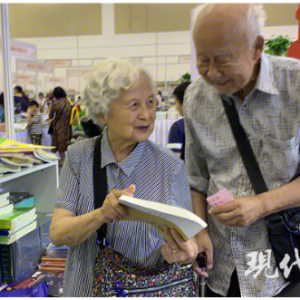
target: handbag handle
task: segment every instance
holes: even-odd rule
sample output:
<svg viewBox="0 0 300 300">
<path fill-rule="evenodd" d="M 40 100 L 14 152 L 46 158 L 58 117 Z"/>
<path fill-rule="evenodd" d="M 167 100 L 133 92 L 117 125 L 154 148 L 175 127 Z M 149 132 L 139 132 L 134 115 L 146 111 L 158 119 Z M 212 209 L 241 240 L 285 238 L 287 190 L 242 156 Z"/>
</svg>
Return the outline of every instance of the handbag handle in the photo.
<svg viewBox="0 0 300 300">
<path fill-rule="evenodd" d="M 102 135 L 96 138 L 94 150 L 93 165 L 93 178 L 94 200 L 94 208 L 96 209 L 102 207 L 104 201 L 108 193 L 107 190 L 107 182 L 106 167 L 101 168 L 101 141 Z M 99 245 L 99 247 L 103 249 L 106 243 L 106 238 L 107 224 L 105 223 L 98 229 L 97 234 Z"/>
</svg>

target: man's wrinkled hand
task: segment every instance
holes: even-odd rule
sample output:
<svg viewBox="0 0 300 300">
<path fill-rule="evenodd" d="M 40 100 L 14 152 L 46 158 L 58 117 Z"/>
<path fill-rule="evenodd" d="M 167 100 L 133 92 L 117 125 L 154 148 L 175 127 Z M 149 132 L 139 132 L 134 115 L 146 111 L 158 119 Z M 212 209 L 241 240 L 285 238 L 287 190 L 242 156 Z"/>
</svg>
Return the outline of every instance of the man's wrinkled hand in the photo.
<svg viewBox="0 0 300 300">
<path fill-rule="evenodd" d="M 221 223 L 228 226 L 235 227 L 245 227 L 251 224 L 263 216 L 264 211 L 262 201 L 256 196 L 251 196 L 247 197 L 242 197 L 236 198 L 232 201 L 218 206 L 211 208 L 208 213 L 214 215 L 219 221 Z"/>
</svg>

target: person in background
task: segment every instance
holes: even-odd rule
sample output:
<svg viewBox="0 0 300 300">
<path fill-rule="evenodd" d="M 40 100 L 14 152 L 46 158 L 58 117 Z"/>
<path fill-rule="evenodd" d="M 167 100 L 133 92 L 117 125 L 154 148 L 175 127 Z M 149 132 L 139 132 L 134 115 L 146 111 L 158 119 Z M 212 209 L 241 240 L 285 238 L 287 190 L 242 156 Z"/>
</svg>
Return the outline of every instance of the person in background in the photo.
<svg viewBox="0 0 300 300">
<path fill-rule="evenodd" d="M 300 119 L 300 60 L 263 54 L 264 47 L 263 28 L 266 17 L 261 4 L 233 4 L 217 3 L 204 5 L 198 14 L 193 30 L 197 68 L 200 75 L 186 90 L 184 103 L 186 146 L 185 161 L 188 172 L 192 194 L 194 212 L 207 222 L 209 226 L 197 235 L 199 251 L 206 253 L 208 273 L 200 269 L 195 261 L 194 270 L 201 276 L 206 276 L 208 286 L 206 297 L 247 297 L 300 296 L 300 285 L 290 286 L 277 266 L 273 252 L 267 257 L 267 250 L 271 249 L 265 217 L 275 212 L 300 206 L 300 178 L 291 181 L 293 177 L 299 175 L 300 165 L 299 137 Z M 247 135 L 269 191 L 256 196 L 251 184 L 236 143 L 223 105 L 221 97 L 229 104 L 236 107 L 240 122 Z M 205 199 L 225 188 L 230 191 L 235 200 L 212 208 Z M 247 274 L 251 268 L 251 263 L 258 268 L 258 272 Z M 252 262 L 249 255 L 258 254 Z"/>
<path fill-rule="evenodd" d="M 0 121 L 1 123 L 5 122 L 5 118 L 4 105 L 4 95 L 3 91 L 0 95 Z"/>
<path fill-rule="evenodd" d="M 183 160 L 185 159 L 185 140 L 184 123 L 184 119 L 182 118 L 172 124 L 169 134 L 167 148 L 171 149 L 174 152 Z M 180 84 L 174 89 L 174 90 L 173 94 L 176 102 L 175 108 L 181 117 L 185 116 L 184 115 L 183 109 L 184 95 L 185 91 L 191 82 L 184 82 Z"/>
<path fill-rule="evenodd" d="M 156 97 L 157 103 L 156 104 L 159 108 L 161 106 L 163 99 L 162 92 L 160 91 L 158 91 L 158 93 Z"/>
<path fill-rule="evenodd" d="M 43 93 L 41 91 L 38 95 L 38 103 L 40 108 L 40 112 L 42 113 L 46 112 L 47 114 L 47 103 Z"/>
<path fill-rule="evenodd" d="M 19 113 L 24 112 L 26 113 L 29 106 L 29 100 L 27 96 L 25 94 L 21 86 L 15 86 L 13 91 L 14 93 L 14 102 L 16 110 L 17 111 L 19 111 Z"/>
<path fill-rule="evenodd" d="M 28 114 L 29 134 L 31 139 L 31 143 L 37 145 L 41 145 L 42 143 L 43 126 L 42 115 L 39 108 L 39 104 L 34 100 L 31 100 L 29 104 Z"/>
<path fill-rule="evenodd" d="M 71 108 L 69 101 L 67 99 L 67 95 L 64 89 L 60 87 L 55 87 L 53 91 L 53 95 L 54 101 L 52 105 L 51 104 L 51 109 L 49 113 L 49 121 L 53 123 L 52 146 L 56 147 L 51 152 L 59 152 L 60 157 L 60 161 L 59 165 L 62 166 L 64 162 L 65 158 L 65 153 L 67 149 L 68 144 L 72 137 L 72 128 L 70 124 Z"/>
<path fill-rule="evenodd" d="M 197 256 L 198 252 L 194 239 L 184 242 L 177 232 L 166 229 L 161 233 L 151 225 L 133 221 L 124 221 L 128 213 L 124 207 L 117 202 L 120 195 L 127 195 L 180 207 L 191 210 L 191 200 L 184 163 L 170 151 L 148 140 L 154 128 L 156 109 L 156 89 L 154 81 L 144 68 L 134 65 L 131 61 L 114 58 L 110 58 L 97 64 L 87 76 L 87 85 L 84 91 L 83 102 L 93 120 L 106 126 L 101 139 L 101 151 L 98 152 L 101 157 L 101 168 L 106 167 L 108 193 L 101 208 L 94 209 L 93 180 L 93 159 L 96 138 L 86 139 L 69 147 L 65 163 L 62 170 L 55 209 L 50 229 L 50 237 L 55 246 L 65 245 L 70 246 L 64 278 L 64 297 L 105 296 L 109 291 L 99 292 L 97 285 L 93 287 L 93 279 L 96 257 L 104 254 L 99 248 L 96 231 L 107 223 L 107 239 L 110 249 L 119 255 L 120 259 L 127 258 L 133 265 L 158 271 L 166 267 L 171 268 L 176 267 L 179 275 L 182 267 L 189 269 L 192 260 Z M 183 283 L 187 294 L 194 294 L 189 283 Z M 109 275 L 118 278 L 118 268 Z M 132 273 L 128 280 L 137 280 Z M 148 281 L 155 280 L 153 275 Z M 127 275 L 131 269 L 126 269 Z M 182 265 L 173 265 L 178 262 Z M 153 271 L 146 272 L 151 275 Z M 109 264 L 115 264 L 114 260 Z"/>
</svg>

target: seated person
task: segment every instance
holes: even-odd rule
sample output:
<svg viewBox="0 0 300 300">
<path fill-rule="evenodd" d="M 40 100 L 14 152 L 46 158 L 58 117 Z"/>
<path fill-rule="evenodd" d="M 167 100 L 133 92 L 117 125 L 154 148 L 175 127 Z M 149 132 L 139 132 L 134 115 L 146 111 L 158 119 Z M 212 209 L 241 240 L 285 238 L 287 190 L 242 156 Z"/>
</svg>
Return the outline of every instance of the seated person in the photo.
<svg viewBox="0 0 300 300">
<path fill-rule="evenodd" d="M 170 130 L 167 148 L 171 149 L 173 151 L 178 154 L 179 157 L 184 160 L 185 156 L 185 139 L 184 124 L 184 120 L 183 118 L 173 123 L 173 124 Z M 178 113 L 183 117 L 184 113 L 183 112 L 183 108 L 184 94 L 186 89 L 189 85 L 192 82 L 183 82 L 176 87 L 173 93 L 176 103 L 175 107 Z"/>
</svg>

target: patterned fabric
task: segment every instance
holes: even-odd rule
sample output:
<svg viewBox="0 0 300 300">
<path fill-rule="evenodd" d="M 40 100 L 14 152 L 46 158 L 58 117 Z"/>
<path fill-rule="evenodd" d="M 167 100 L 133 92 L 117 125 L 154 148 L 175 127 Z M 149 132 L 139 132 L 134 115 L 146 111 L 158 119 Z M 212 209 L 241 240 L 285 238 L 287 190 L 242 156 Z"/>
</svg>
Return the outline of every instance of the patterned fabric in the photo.
<svg viewBox="0 0 300 300">
<path fill-rule="evenodd" d="M 41 113 L 37 113 L 32 119 L 32 123 L 29 128 L 29 131 L 30 135 L 33 134 L 41 135 L 43 132 L 43 124 L 42 115 Z"/>
<path fill-rule="evenodd" d="M 300 60 L 271 56 L 262 54 L 260 73 L 255 89 L 246 98 L 243 102 L 233 97 L 242 125 L 246 132 L 268 187 L 271 190 L 288 183 L 299 168 L 300 157 L 299 153 L 300 123 Z M 228 189 L 235 197 L 255 194 L 251 186 L 240 156 L 218 93 L 214 88 L 206 84 L 202 79 L 198 77 L 188 88 L 184 101 L 186 137 L 186 163 L 191 187 L 208 196 L 213 194 L 224 188 Z M 208 279 L 208 285 L 214 292 L 226 296 L 230 281 L 230 276 L 236 267 L 237 270 L 242 297 L 269 297 L 278 294 L 287 284 L 280 273 L 277 278 L 267 278 L 265 270 L 269 276 L 274 274 L 276 265 L 273 254 L 270 263 L 270 269 L 264 269 L 255 279 L 253 274 L 245 276 L 250 258 L 246 255 L 253 251 L 263 252 L 271 247 L 268 238 L 267 230 L 263 218 L 244 228 L 230 227 L 222 225 L 210 214 L 208 220 L 208 229 L 214 245 L 214 267 Z"/>
<path fill-rule="evenodd" d="M 139 143 L 130 155 L 120 163 L 116 163 L 110 148 L 106 131 L 102 137 L 101 154 L 101 161 L 102 167 L 106 165 L 109 191 L 114 188 L 119 189 L 127 188 L 131 183 L 136 185 L 135 197 L 186 208 L 191 211 L 191 201 L 187 177 L 183 162 L 172 152 L 149 141 Z M 57 195 L 56 207 L 67 209 L 77 215 L 82 215 L 94 210 L 93 187 L 93 155 L 95 139 L 89 139 L 70 146 L 60 178 L 60 184 Z M 163 236 L 153 227 L 142 222 L 125 221 L 108 224 L 107 238 L 112 248 L 135 263 L 144 266 L 157 266 L 162 262 L 161 247 L 164 243 Z M 81 244 L 70 248 L 65 273 L 64 297 L 72 296 L 81 297 L 91 296 L 92 292 L 93 276 L 95 261 L 98 250 L 95 233 L 91 237 Z"/>
<path fill-rule="evenodd" d="M 41 145 L 42 143 L 42 134 L 30 134 L 31 142 L 32 144 L 37 145 Z"/>
<path fill-rule="evenodd" d="M 93 290 L 93 297 L 100 297 L 124 296 L 135 297 L 196 297 L 195 279 L 192 269 L 181 270 L 174 264 L 171 265 L 165 262 L 156 267 L 149 267 L 145 268 L 133 263 L 122 255 L 108 248 L 99 251 L 96 263 Z"/>
<path fill-rule="evenodd" d="M 49 115 L 49 119 L 52 119 L 54 117 L 53 123 L 52 146 L 57 147 L 51 151 L 55 152 L 64 152 L 67 150 L 68 144 L 72 137 L 72 128 L 69 123 L 70 122 L 71 108 L 68 99 L 62 98 L 57 100 L 52 104 L 51 109 Z"/>
</svg>

